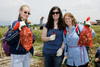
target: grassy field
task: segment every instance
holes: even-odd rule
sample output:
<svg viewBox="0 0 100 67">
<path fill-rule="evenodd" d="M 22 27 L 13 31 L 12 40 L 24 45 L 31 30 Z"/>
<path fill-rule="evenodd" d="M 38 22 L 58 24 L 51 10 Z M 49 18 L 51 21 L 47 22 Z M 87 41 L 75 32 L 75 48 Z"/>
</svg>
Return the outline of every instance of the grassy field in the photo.
<svg viewBox="0 0 100 67">
<path fill-rule="evenodd" d="M 42 57 L 42 47 L 43 47 L 43 41 L 41 39 L 42 30 L 39 30 L 39 28 L 38 27 L 36 27 L 38 30 L 36 31 L 36 30 L 32 30 L 32 32 L 36 35 L 36 40 L 35 43 L 33 44 L 33 47 L 34 47 L 34 55 L 33 58 L 38 60 L 37 62 L 35 62 L 35 65 L 38 65 L 39 67 L 44 67 L 44 64 L 43 64 L 43 57 Z M 94 29 L 95 32 L 96 34 L 95 37 L 93 38 L 93 44 L 95 45 L 92 48 L 90 48 L 90 50 L 89 50 L 89 58 L 90 58 L 90 62 L 89 62 L 89 65 L 90 67 L 96 67 L 94 65 L 95 54 L 98 47 L 100 46 L 100 25 L 94 25 L 94 26 L 91 26 L 92 29 Z M 0 28 L 0 40 L 8 29 L 7 28 Z M 63 64 L 62 67 L 63 67 Z M 38 61 L 40 61 L 38 62 Z M 34 67 L 35 67 L 35 66 Z"/>
</svg>

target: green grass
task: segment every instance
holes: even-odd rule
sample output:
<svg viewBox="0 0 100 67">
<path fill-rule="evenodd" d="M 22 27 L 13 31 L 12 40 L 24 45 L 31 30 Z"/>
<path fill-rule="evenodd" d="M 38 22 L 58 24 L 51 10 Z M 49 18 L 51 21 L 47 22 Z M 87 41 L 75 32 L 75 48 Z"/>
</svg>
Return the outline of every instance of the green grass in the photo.
<svg viewBox="0 0 100 67">
<path fill-rule="evenodd" d="M 89 49 L 93 52 L 89 52 L 90 63 L 89 61 L 89 63 L 90 67 L 94 67 L 94 65 L 95 53 L 97 49 L 100 45 L 100 25 L 95 25 L 91 26 L 92 30 L 93 28 L 96 34 L 94 38 L 93 37 L 93 42 L 94 46 L 91 48 Z M 40 30 L 38 29 L 40 28 L 36 27 L 38 30 L 36 31 L 32 29 L 32 31 L 36 36 L 36 40 L 34 44 L 33 45 L 35 51 L 37 51 L 42 52 L 43 42 L 41 39 L 42 30 Z M 0 38 L 2 38 L 4 34 L 5 34 L 8 29 L 6 28 L 0 28 Z M 33 58 L 39 59 L 41 58 L 37 56 L 33 56 Z M 41 55 L 39 56 L 43 55 L 41 53 L 37 53 L 36 55 Z M 32 28 L 32 27 L 31 26 L 31 28 Z M 63 66 L 62 65 L 62 67 L 63 67 Z"/>
<path fill-rule="evenodd" d="M 95 37 L 93 39 L 93 43 L 95 44 L 99 44 L 100 46 L 100 25 L 95 25 L 90 27 L 93 29 L 94 29 L 95 33 Z"/>
<path fill-rule="evenodd" d="M 3 37 L 6 32 L 7 32 L 8 28 L 0 28 L 0 39 Z"/>
</svg>

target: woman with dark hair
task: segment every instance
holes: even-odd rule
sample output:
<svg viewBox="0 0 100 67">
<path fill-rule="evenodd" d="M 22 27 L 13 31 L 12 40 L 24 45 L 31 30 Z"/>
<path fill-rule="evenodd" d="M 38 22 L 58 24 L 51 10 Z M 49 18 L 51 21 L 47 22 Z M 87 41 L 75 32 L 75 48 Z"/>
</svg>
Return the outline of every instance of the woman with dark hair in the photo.
<svg viewBox="0 0 100 67">
<path fill-rule="evenodd" d="M 43 51 L 44 63 L 45 67 L 61 67 L 61 65 L 63 57 L 63 51 L 64 47 L 63 38 L 63 18 L 62 13 L 59 7 L 55 6 L 53 7 L 52 7 L 50 11 L 48 16 L 48 20 L 46 24 L 43 28 L 41 39 L 44 41 Z"/>
</svg>

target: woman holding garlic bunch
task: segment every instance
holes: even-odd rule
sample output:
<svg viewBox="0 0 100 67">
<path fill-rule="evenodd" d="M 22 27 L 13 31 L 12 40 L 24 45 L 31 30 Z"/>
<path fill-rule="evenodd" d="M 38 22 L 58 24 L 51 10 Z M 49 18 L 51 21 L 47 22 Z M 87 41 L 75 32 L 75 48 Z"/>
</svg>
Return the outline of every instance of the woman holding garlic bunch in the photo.
<svg viewBox="0 0 100 67">
<path fill-rule="evenodd" d="M 44 65 L 46 67 L 61 67 L 61 65 L 63 58 L 63 51 L 64 47 L 63 40 L 63 24 L 62 13 L 59 7 L 55 6 L 53 7 L 52 7 L 50 11 L 48 16 L 48 20 L 46 24 L 43 29 L 41 38 L 44 42 L 43 49 Z"/>
<path fill-rule="evenodd" d="M 77 24 L 77 22 L 74 16 L 70 13 L 66 13 L 64 16 L 64 21 L 66 28 L 64 31 L 64 42 L 65 46 L 64 57 L 63 63 L 64 61 L 67 66 L 68 67 L 88 67 L 89 58 L 87 48 L 88 47 L 92 46 L 88 44 L 90 44 L 92 42 L 89 40 L 90 38 L 89 34 L 90 36 L 91 34 L 91 38 L 95 36 L 95 34 L 94 30 L 89 28 L 90 24 L 87 23 L 87 21 L 84 25 L 84 26 L 80 24 Z M 85 39 L 84 40 L 81 40 L 81 37 L 82 39 L 85 37 Z M 87 35 L 88 33 L 88 36 L 86 37 L 85 36 Z M 80 40 L 81 41 L 83 42 L 81 44 Z M 88 43 L 86 46 L 87 41 Z M 79 33 L 80 30 L 80 35 Z M 65 62 L 66 61 L 68 62 Z"/>
</svg>

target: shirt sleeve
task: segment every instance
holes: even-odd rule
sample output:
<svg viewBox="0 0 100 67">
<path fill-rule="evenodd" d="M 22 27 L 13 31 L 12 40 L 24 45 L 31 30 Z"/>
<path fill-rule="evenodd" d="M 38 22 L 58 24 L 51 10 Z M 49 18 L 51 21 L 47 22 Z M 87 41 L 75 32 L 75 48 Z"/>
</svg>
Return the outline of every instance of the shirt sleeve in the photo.
<svg viewBox="0 0 100 67">
<path fill-rule="evenodd" d="M 100 55 L 98 57 L 100 60 Z"/>
<path fill-rule="evenodd" d="M 66 56 L 68 52 L 66 51 L 68 50 L 67 47 L 66 39 L 64 33 L 63 33 L 64 45 L 64 56 Z"/>
<path fill-rule="evenodd" d="M 47 28 L 45 23 L 44 26 L 45 27 Z"/>
<path fill-rule="evenodd" d="M 65 45 L 64 56 L 67 56 L 68 53 L 66 47 L 67 49 L 67 45 Z"/>
<path fill-rule="evenodd" d="M 82 31 L 83 27 L 83 25 L 81 24 L 77 25 L 79 26 L 80 33 Z"/>
<path fill-rule="evenodd" d="M 92 37 L 96 36 L 95 35 L 95 33 L 93 29 L 91 27 L 92 31 L 91 29 L 92 33 Z"/>
</svg>

